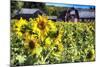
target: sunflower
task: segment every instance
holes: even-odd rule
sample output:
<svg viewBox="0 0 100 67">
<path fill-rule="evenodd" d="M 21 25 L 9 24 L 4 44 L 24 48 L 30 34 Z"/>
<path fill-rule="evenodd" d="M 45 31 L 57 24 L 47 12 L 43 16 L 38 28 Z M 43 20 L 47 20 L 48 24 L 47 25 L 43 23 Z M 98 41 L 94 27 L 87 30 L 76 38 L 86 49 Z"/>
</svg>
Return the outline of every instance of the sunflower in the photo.
<svg viewBox="0 0 100 67">
<path fill-rule="evenodd" d="M 52 41 L 50 38 L 51 37 L 47 37 L 45 40 L 45 46 L 46 48 L 50 48 Z"/>
<path fill-rule="evenodd" d="M 36 37 L 36 35 L 31 35 L 28 33 L 26 33 L 25 36 L 26 36 L 24 40 L 24 47 L 28 49 L 29 49 L 29 50 L 33 56 L 34 54 L 39 55 L 41 54 L 39 53 L 43 50 L 42 49 L 40 45 L 39 41 Z"/>
<path fill-rule="evenodd" d="M 63 51 L 64 49 L 64 48 L 61 42 L 57 41 L 55 44 L 55 52 L 59 52 L 58 53 Z"/>
<path fill-rule="evenodd" d="M 64 52 L 64 48 L 62 44 L 63 43 L 58 43 L 60 42 L 56 43 L 55 42 L 54 51 L 53 50 L 52 54 L 57 57 L 61 57 L 63 50 Z"/>
<path fill-rule="evenodd" d="M 48 26 L 50 29 L 50 31 L 55 32 L 57 31 L 57 28 L 55 22 L 54 22 L 50 20 L 48 20 Z"/>
<path fill-rule="evenodd" d="M 56 56 L 61 56 L 62 53 L 64 49 L 63 45 L 61 41 L 63 32 L 62 29 L 59 29 L 59 30 L 54 39 L 54 45 L 55 43 L 54 49 L 54 53 L 52 53 Z"/>
<path fill-rule="evenodd" d="M 37 25 L 38 28 L 43 31 L 46 30 L 47 26 L 46 28 L 48 22 L 48 18 L 45 16 L 40 16 L 39 14 L 39 16 L 36 20 L 38 24 Z"/>
<path fill-rule="evenodd" d="M 27 25 L 27 21 L 24 19 L 20 18 L 20 20 L 16 21 L 14 25 L 13 26 L 14 30 L 19 31 L 20 31 L 21 27 L 25 25 Z"/>
<path fill-rule="evenodd" d="M 22 36 L 22 31 L 21 33 L 22 27 L 23 26 L 27 25 L 27 21 L 24 19 L 20 18 L 20 20 L 18 20 L 14 23 L 13 27 L 13 31 L 15 31 L 18 36 Z"/>
<path fill-rule="evenodd" d="M 37 19 L 36 17 L 36 21 L 34 21 L 32 25 L 34 26 L 32 28 L 33 32 L 38 33 L 38 34 L 42 41 L 44 40 L 45 36 L 47 36 L 48 30 L 49 32 L 48 23 L 48 18 L 45 16 L 41 16 L 39 15 Z"/>
<path fill-rule="evenodd" d="M 61 29 L 60 27 L 59 32 L 58 30 L 55 36 L 54 40 L 55 44 L 57 42 L 61 42 L 62 37 L 64 32 L 62 27 Z"/>
<path fill-rule="evenodd" d="M 17 36 L 20 37 L 22 36 L 22 32 L 18 31 L 16 31 Z"/>
<path fill-rule="evenodd" d="M 42 52 L 42 47 L 41 49 L 39 42 L 38 44 L 37 40 L 33 39 L 35 40 L 30 40 L 28 46 L 30 49 L 32 53 L 32 55 L 37 54 L 35 55 L 40 55 L 41 50 Z"/>
</svg>

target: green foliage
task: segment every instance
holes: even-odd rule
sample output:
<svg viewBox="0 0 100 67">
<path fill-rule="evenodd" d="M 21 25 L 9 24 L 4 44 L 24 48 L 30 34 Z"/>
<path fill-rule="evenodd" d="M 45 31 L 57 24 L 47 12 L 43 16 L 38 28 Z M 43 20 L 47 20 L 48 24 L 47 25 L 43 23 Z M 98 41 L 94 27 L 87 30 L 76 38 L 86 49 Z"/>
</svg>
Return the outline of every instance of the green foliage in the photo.
<svg viewBox="0 0 100 67">
<path fill-rule="evenodd" d="M 64 28 L 64 33 L 62 39 L 63 44 L 65 48 L 63 55 L 64 57 L 62 61 L 63 62 L 79 62 L 94 61 L 95 59 L 95 24 L 93 23 L 70 23 L 72 22 L 68 23 L 62 23 L 64 22 L 60 23 L 57 23 L 58 27 L 59 27 L 63 26 Z"/>
<path fill-rule="evenodd" d="M 32 54 L 29 48 L 26 49 L 24 46 L 24 44 L 23 37 L 18 37 L 18 35 L 16 35 L 16 33 L 12 30 L 13 26 L 12 28 L 13 24 L 17 21 L 16 20 L 12 20 L 11 23 L 11 64 L 14 65 L 18 65 L 16 66 L 23 65 L 21 66 L 25 65 L 29 65 L 42 64 L 48 64 L 63 63 L 80 62 L 87 62 L 94 61 L 95 59 L 95 23 L 83 23 L 79 22 L 75 23 L 69 22 L 70 23 L 64 22 L 59 22 L 47 21 L 49 22 L 53 22 L 54 24 L 51 23 L 52 28 L 56 30 L 57 31 L 52 32 L 52 31 L 47 32 L 47 34 L 43 40 L 44 41 L 40 41 L 41 39 L 39 40 L 40 42 L 40 46 L 42 47 L 35 48 L 38 50 L 34 50 L 39 54 Z M 31 25 L 25 30 L 31 31 Z M 54 43 L 54 39 L 55 41 L 55 42 L 58 41 L 57 43 L 62 44 L 62 45 L 55 45 L 56 43 Z M 36 20 L 32 20 L 28 22 L 30 24 Z M 38 35 L 34 33 L 33 33 L 31 34 Z M 54 28 L 55 26 L 57 29 L 57 30 Z M 23 22 L 23 20 L 19 21 L 22 22 Z M 35 37 L 39 38 L 38 36 Z M 34 43 L 33 40 L 32 43 Z M 37 29 L 36 27 L 35 29 Z M 63 45 L 63 47 L 61 46 Z"/>
</svg>

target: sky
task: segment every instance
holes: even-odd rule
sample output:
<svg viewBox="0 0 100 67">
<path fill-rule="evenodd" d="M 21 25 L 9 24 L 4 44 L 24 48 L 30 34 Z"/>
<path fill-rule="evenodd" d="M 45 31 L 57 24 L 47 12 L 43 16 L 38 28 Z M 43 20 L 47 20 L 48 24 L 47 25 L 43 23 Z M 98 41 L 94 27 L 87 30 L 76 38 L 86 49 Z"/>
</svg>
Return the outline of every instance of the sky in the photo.
<svg viewBox="0 0 100 67">
<path fill-rule="evenodd" d="M 94 7 L 95 6 L 95 2 L 97 1 L 94 0 L 20 0 L 23 1 L 29 1 L 33 2 L 31 1 L 35 2 L 33 1 L 40 2 L 46 2 L 46 5 L 50 5 L 62 7 L 73 7 L 74 6 L 76 8 L 87 8 Z M 51 4 L 51 2 L 52 2 L 52 3 Z M 74 4 L 74 5 L 73 6 L 73 4 Z M 81 4 L 81 5 L 80 6 L 80 4 Z"/>
<path fill-rule="evenodd" d="M 23 1 L 32 1 L 45 2 L 52 2 L 63 3 L 72 4 L 76 4 L 89 5 L 95 5 L 96 1 L 97 0 L 20 0 Z"/>
<path fill-rule="evenodd" d="M 65 7 L 69 7 L 82 8 L 87 8 L 87 9 L 91 7 L 96 7 L 93 5 L 84 5 L 74 4 L 70 4 L 58 3 L 52 3 L 48 2 L 50 3 L 46 3 L 46 5 L 52 6 Z"/>
</svg>

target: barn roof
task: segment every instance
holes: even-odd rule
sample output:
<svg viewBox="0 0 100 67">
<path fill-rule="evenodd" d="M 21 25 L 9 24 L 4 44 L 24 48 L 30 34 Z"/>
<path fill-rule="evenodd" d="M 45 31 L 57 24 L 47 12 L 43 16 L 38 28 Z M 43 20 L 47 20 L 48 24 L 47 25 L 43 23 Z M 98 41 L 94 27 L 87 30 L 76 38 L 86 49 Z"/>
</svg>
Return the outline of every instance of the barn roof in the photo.
<svg viewBox="0 0 100 67">
<path fill-rule="evenodd" d="M 79 14 L 79 17 L 82 18 L 95 18 L 95 11 L 83 10 L 78 10 Z"/>
</svg>

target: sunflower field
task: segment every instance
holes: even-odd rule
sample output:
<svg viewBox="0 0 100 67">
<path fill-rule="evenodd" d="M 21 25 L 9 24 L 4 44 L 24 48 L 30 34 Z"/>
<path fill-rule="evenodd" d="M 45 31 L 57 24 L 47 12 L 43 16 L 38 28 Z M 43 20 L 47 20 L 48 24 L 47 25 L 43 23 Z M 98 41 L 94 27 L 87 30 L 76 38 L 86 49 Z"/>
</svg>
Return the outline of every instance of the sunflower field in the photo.
<svg viewBox="0 0 100 67">
<path fill-rule="evenodd" d="M 38 18 L 32 19 L 34 18 L 30 18 L 29 21 L 25 20 L 26 19 L 21 18 L 18 20 L 11 20 L 11 33 L 10 37 L 11 45 L 11 65 L 21 66 L 28 65 L 32 65 L 49 64 L 56 64 L 63 63 L 80 62 L 86 62 L 95 61 L 95 23 L 93 22 L 85 23 L 79 22 L 75 23 L 71 22 L 55 22 L 51 20 L 50 19 L 49 21 L 47 16 L 40 16 L 39 14 Z"/>
</svg>

